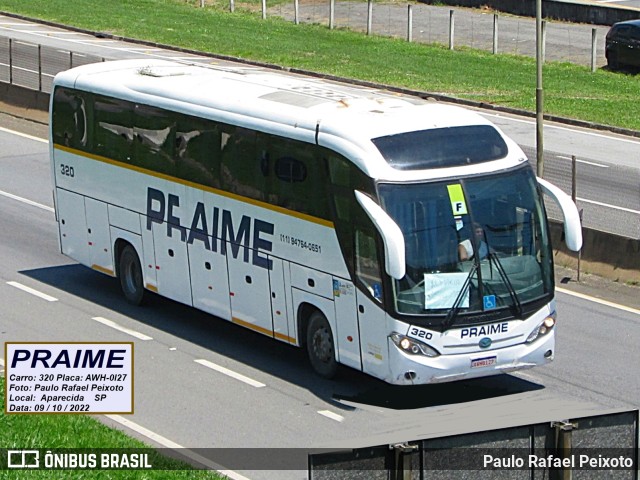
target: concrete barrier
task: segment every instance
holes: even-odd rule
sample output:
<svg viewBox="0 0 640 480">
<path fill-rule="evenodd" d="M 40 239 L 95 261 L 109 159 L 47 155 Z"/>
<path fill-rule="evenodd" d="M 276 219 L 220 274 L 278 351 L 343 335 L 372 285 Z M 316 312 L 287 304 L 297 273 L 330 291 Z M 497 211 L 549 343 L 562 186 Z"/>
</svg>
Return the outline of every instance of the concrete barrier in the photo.
<svg viewBox="0 0 640 480">
<path fill-rule="evenodd" d="M 547 0 L 542 0 L 542 14 L 545 19 L 553 19 L 578 23 L 583 23 L 599 25 L 611 25 L 616 22 L 636 19 L 640 18 L 640 10 L 636 9 L 617 6 L 607 6 L 592 4 Z M 532 1 L 512 0 L 418 0 L 422 3 L 429 4 L 446 5 L 476 8 L 484 8 L 488 7 L 503 12 L 510 13 L 515 15 L 535 17 L 536 13 L 536 2 Z"/>
<path fill-rule="evenodd" d="M 640 284 L 640 240 L 624 237 L 606 232 L 597 231 L 583 227 L 583 248 L 581 254 L 581 270 L 586 273 L 591 273 L 617 281 L 633 284 Z M 578 254 L 568 250 L 563 240 L 562 224 L 551 220 L 550 226 L 555 263 L 564 266 L 574 269 L 578 266 Z"/>
</svg>

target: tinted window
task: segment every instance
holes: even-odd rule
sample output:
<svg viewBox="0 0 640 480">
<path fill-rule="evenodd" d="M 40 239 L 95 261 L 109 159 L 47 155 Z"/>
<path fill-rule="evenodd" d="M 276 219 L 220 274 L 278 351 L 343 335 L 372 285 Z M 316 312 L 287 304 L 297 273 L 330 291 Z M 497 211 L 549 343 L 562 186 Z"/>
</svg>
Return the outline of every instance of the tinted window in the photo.
<svg viewBox="0 0 640 480">
<path fill-rule="evenodd" d="M 296 182 L 303 182 L 307 176 L 307 170 L 305 164 L 295 158 L 287 157 L 283 157 L 276 160 L 275 171 L 276 177 L 282 181 L 291 183 Z"/>
<path fill-rule="evenodd" d="M 285 208 L 301 212 L 321 218 L 330 218 L 328 211 L 328 201 L 326 193 L 326 178 L 324 160 L 321 155 L 323 150 L 318 146 L 278 136 L 260 133 L 259 140 L 262 172 L 269 178 L 268 189 L 269 201 Z"/>
<path fill-rule="evenodd" d="M 122 100 L 105 97 L 96 97 L 94 104 L 94 116 L 95 136 L 93 140 L 93 149 L 95 153 L 101 156 L 119 161 L 127 162 L 131 161 L 134 134 L 133 121 L 133 104 Z"/>
<path fill-rule="evenodd" d="M 177 157 L 178 177 L 200 184 L 220 188 L 220 154 L 222 146 L 221 139 L 221 129 L 218 124 L 212 121 L 189 116 L 176 114 L 177 120 L 175 153 Z"/>
<path fill-rule="evenodd" d="M 507 155 L 508 149 L 503 139 L 495 128 L 485 125 L 432 129 L 381 137 L 371 140 L 391 166 L 399 170 L 412 170 L 459 166 L 485 162 L 502 158 Z"/>
<path fill-rule="evenodd" d="M 85 100 L 75 92 L 64 88 L 57 88 L 54 93 L 54 105 L 52 123 L 53 137 L 54 143 L 75 148 L 81 148 L 86 146 L 87 138 L 87 116 Z"/>
<path fill-rule="evenodd" d="M 176 127 L 176 115 L 168 111 L 145 105 L 136 104 L 134 110 L 135 114 L 133 132 L 134 145 L 131 163 L 136 166 L 168 175 L 175 176 L 177 172 L 175 153 Z"/>
</svg>

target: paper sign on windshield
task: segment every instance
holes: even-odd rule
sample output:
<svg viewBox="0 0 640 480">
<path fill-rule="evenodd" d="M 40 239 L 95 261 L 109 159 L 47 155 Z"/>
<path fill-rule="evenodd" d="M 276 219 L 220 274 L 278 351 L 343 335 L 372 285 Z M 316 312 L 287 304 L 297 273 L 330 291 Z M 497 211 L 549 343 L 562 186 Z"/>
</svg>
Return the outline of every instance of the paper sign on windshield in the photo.
<svg viewBox="0 0 640 480">
<path fill-rule="evenodd" d="M 468 275 L 466 272 L 455 272 L 451 273 L 430 273 L 424 275 L 425 296 L 425 309 L 444 309 L 451 308 L 454 304 L 461 289 L 462 289 Z M 459 305 L 460 308 L 469 308 L 469 289 L 467 288 Z"/>
</svg>

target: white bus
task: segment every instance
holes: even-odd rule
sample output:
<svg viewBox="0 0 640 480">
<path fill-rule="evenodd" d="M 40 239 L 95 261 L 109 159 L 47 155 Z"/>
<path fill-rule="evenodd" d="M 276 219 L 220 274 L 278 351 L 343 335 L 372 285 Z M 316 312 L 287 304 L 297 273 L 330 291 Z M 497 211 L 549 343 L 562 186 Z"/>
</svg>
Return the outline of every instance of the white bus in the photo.
<svg viewBox="0 0 640 480">
<path fill-rule="evenodd" d="M 393 384 L 423 384 L 491 375 L 545 364 L 554 358 L 555 309 L 552 252 L 541 190 L 550 194 L 562 207 L 567 245 L 577 251 L 583 242 L 576 208 L 568 197 L 557 188 L 535 176 L 521 149 L 495 126 L 476 113 L 458 107 L 254 67 L 208 67 L 144 59 L 85 65 L 56 75 L 50 109 L 50 150 L 61 253 L 98 271 L 118 278 L 127 301 L 139 305 L 148 290 L 292 345 L 306 348 L 313 369 L 322 376 L 333 377 L 339 362 Z"/>
</svg>

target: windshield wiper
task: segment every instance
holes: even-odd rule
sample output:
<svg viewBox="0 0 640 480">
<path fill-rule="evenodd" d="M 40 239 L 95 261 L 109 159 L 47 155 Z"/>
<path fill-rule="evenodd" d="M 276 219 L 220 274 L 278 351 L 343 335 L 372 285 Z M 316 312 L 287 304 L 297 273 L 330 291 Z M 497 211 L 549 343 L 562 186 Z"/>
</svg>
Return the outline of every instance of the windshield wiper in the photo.
<svg viewBox="0 0 640 480">
<path fill-rule="evenodd" d="M 442 323 L 444 330 L 448 329 L 454 321 L 460 309 L 460 305 L 464 297 L 465 292 L 470 287 L 471 279 L 478 268 L 478 264 L 474 262 L 471 267 L 468 276 L 467 276 L 463 285 L 456 298 L 455 302 Z"/>
<path fill-rule="evenodd" d="M 503 281 L 507 288 L 509 294 L 518 313 L 519 318 L 522 314 L 522 307 L 521 303 L 513 286 L 500 260 L 496 253 L 490 252 L 489 251 L 488 256 L 489 261 L 493 260 L 496 267 Z"/>
</svg>

